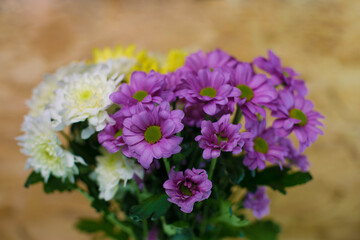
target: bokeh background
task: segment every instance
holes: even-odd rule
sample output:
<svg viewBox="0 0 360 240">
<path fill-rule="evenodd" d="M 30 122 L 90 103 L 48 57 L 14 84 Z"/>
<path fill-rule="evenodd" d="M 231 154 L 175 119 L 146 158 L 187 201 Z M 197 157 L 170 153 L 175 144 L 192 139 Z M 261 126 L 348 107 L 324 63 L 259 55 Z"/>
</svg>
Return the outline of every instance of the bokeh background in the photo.
<svg viewBox="0 0 360 240">
<path fill-rule="evenodd" d="M 286 197 L 278 193 L 272 193 L 271 216 L 283 226 L 282 240 L 326 239 L 331 240 L 355 240 L 360 239 L 360 89 L 360 0 L 266 0 L 262 1 L 250 0 L 111 1 L 80 0 L 76 1 L 56 0 L 8 1 L 0 0 L 0 220 L 0 240 L 27 239 L 36 240 L 91 239 L 87 235 L 77 232 L 73 226 L 77 218 L 84 216 L 97 216 L 86 200 L 78 193 L 45 195 L 39 185 L 28 189 L 22 188 L 28 173 L 23 170 L 26 157 L 20 154 L 14 138 L 20 134 L 20 126 L 27 109 L 24 101 L 31 97 L 31 89 L 41 81 L 44 73 L 54 72 L 57 68 L 72 61 L 90 58 L 92 47 L 114 47 L 118 44 L 126 45 L 134 43 L 140 47 L 164 53 L 171 48 L 199 49 L 209 50 L 220 47 L 242 60 L 249 61 L 259 55 L 266 55 L 267 49 L 272 49 L 281 57 L 286 65 L 295 67 L 306 81 L 310 91 L 309 97 L 315 102 L 316 109 L 325 115 L 325 134 L 306 152 L 311 160 L 314 180 L 305 186 L 290 189 Z"/>
</svg>

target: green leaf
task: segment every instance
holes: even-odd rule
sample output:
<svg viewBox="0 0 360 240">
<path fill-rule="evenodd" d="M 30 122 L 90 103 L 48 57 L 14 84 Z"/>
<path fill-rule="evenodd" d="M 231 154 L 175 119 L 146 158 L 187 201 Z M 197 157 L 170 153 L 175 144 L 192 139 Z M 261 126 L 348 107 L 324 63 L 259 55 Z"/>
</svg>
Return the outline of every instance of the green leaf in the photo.
<svg viewBox="0 0 360 240">
<path fill-rule="evenodd" d="M 55 191 L 63 192 L 64 191 L 70 191 L 76 188 L 76 184 L 72 183 L 68 180 L 62 181 L 62 179 L 56 178 L 52 176 L 50 176 L 50 177 L 47 182 L 48 183 L 44 183 L 44 189 L 45 193 L 52 193 Z"/>
<path fill-rule="evenodd" d="M 241 182 L 241 186 L 248 188 L 251 191 L 255 191 L 257 185 L 263 185 L 270 186 L 272 189 L 277 190 L 286 195 L 286 188 L 306 183 L 312 179 L 311 173 L 305 172 L 290 172 L 288 167 L 282 170 L 277 166 L 273 166 L 267 168 L 262 171 L 256 173 L 254 177 L 249 176 L 249 174 L 243 182 Z"/>
<path fill-rule="evenodd" d="M 43 178 L 40 173 L 36 173 L 34 170 L 29 176 L 26 181 L 24 185 L 27 188 L 31 185 L 38 183 L 43 181 Z"/>
<path fill-rule="evenodd" d="M 164 215 L 170 206 L 170 202 L 167 200 L 168 196 L 164 194 L 159 194 L 161 195 L 155 195 L 148 198 L 143 201 L 138 205 L 131 207 L 130 212 L 130 216 L 134 221 L 138 221 L 150 218 L 151 216 L 151 220 L 154 220 Z"/>
<path fill-rule="evenodd" d="M 78 230 L 89 233 L 94 233 L 99 231 L 103 231 L 107 232 L 108 231 L 112 231 L 113 227 L 111 224 L 100 220 L 90 219 L 80 219 L 76 224 L 75 226 Z"/>
<path fill-rule="evenodd" d="M 275 240 L 279 239 L 277 237 L 281 230 L 279 226 L 275 223 L 272 221 L 268 220 L 266 221 L 258 221 L 244 228 L 244 232 L 247 239 L 252 240 Z"/>
<path fill-rule="evenodd" d="M 215 223 L 227 224 L 227 225 L 238 228 L 246 226 L 251 222 L 248 220 L 244 220 L 239 218 L 232 213 L 231 205 L 229 201 L 224 201 L 222 202 L 221 202 L 219 215 L 215 218 L 212 221 Z"/>
</svg>

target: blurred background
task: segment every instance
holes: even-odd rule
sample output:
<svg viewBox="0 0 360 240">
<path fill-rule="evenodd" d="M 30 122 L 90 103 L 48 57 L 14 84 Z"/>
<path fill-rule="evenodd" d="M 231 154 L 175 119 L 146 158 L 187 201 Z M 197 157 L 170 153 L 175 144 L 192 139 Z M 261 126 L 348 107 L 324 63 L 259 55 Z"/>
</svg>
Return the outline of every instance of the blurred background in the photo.
<svg viewBox="0 0 360 240">
<path fill-rule="evenodd" d="M 281 240 L 325 239 L 330 240 L 360 240 L 360 93 L 360 0 L 323 0 L 219 0 L 105 1 L 83 0 L 74 1 L 56 0 L 7 1 L 0 0 L 0 207 L 0 240 L 26 239 L 37 240 L 90 239 L 88 235 L 77 232 L 73 225 L 78 218 L 96 216 L 94 211 L 78 192 L 46 195 L 40 185 L 25 189 L 23 184 L 29 172 L 23 171 L 26 157 L 21 154 L 14 138 L 20 135 L 20 126 L 27 111 L 25 100 L 30 98 L 32 89 L 41 81 L 44 73 L 50 73 L 72 61 L 90 58 L 93 47 L 114 47 L 118 44 L 126 45 L 134 43 L 140 47 L 164 53 L 171 48 L 199 49 L 210 50 L 219 47 L 242 60 L 249 61 L 259 55 L 265 55 L 268 49 L 274 50 L 282 59 L 285 65 L 294 67 L 306 81 L 310 91 L 309 98 L 314 101 L 316 110 L 325 115 L 325 134 L 306 152 L 312 163 L 313 181 L 303 186 L 290 189 L 287 196 L 272 192 L 271 216 L 283 226 Z"/>
</svg>

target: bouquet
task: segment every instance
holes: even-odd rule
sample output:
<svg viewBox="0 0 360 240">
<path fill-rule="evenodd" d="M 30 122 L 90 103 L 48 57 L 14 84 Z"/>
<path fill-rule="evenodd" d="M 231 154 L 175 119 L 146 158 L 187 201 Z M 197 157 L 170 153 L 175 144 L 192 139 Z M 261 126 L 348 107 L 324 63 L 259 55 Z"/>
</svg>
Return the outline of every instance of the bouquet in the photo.
<svg viewBox="0 0 360 240">
<path fill-rule="evenodd" d="M 32 98 L 27 102 L 30 110 L 22 126 L 23 136 L 17 137 L 23 153 L 29 157 L 26 164 L 26 169 L 33 169 L 24 186 L 41 183 L 46 193 L 69 191 L 78 191 L 88 199 L 90 204 L 99 214 L 99 219 L 80 219 L 76 225 L 78 229 L 112 239 L 221 239 L 227 237 L 238 237 L 253 240 L 276 240 L 280 230 L 280 226 L 270 219 L 263 219 L 269 212 L 270 200 L 266 192 L 270 189 L 285 194 L 287 188 L 308 182 L 313 178 L 308 171 L 310 164 L 303 151 L 313 143 L 322 132 L 321 114 L 313 110 L 314 106 L 306 97 L 308 91 L 304 82 L 292 68 L 284 67 L 279 58 L 270 50 L 267 57 L 257 57 L 251 63 L 241 61 L 219 49 L 205 53 L 201 51 L 190 54 L 181 50 L 172 50 L 165 56 L 137 49 L 133 46 L 119 47 L 115 49 L 94 50 L 93 59 L 83 62 L 77 62 L 44 76 L 44 80 L 34 89 Z"/>
</svg>

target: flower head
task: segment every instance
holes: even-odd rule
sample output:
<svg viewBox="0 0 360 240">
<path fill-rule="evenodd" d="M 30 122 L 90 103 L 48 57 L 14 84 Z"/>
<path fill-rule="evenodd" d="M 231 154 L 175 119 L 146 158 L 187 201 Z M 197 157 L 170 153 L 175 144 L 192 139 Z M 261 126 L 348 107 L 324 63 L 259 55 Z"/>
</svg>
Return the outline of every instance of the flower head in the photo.
<svg viewBox="0 0 360 240">
<path fill-rule="evenodd" d="M 163 101 L 167 101 L 172 98 L 171 91 L 167 91 L 166 88 L 165 76 L 153 71 L 148 74 L 144 72 L 134 72 L 131 76 L 130 80 L 130 84 L 124 83 L 120 85 L 119 91 L 115 92 L 110 95 L 110 99 L 114 102 L 120 105 L 125 106 L 131 106 L 135 105 L 140 102 L 144 104 L 151 104 L 155 103 L 159 104 Z"/>
<path fill-rule="evenodd" d="M 166 101 L 157 106 L 152 106 L 124 120 L 123 138 L 125 143 L 129 146 L 129 151 L 133 157 L 137 158 L 140 164 L 145 168 L 149 168 L 154 159 L 167 158 L 174 154 L 179 153 L 181 150 L 180 143 L 182 142 L 182 138 L 174 135 L 182 130 L 184 126 L 181 122 L 185 114 L 180 110 L 176 110 L 170 111 L 170 105 Z"/>
<path fill-rule="evenodd" d="M 177 92 L 180 98 L 185 98 L 189 103 L 193 104 L 204 103 L 203 109 L 205 113 L 212 116 L 220 112 L 223 108 L 227 108 L 227 104 L 233 104 L 230 98 L 240 97 L 241 93 L 240 90 L 230 85 L 229 84 L 230 74 L 220 69 L 215 69 L 211 71 L 207 69 L 199 70 L 198 74 L 188 74 L 183 80 L 183 89 Z"/>
<path fill-rule="evenodd" d="M 183 212 L 188 213 L 192 212 L 193 208 L 195 202 L 199 202 L 209 198 L 211 193 L 212 183 L 208 178 L 206 171 L 202 169 L 188 169 L 183 172 L 175 172 L 173 167 L 169 174 L 169 179 L 163 185 L 166 193 L 170 198 L 167 200 L 179 206 Z"/>
<path fill-rule="evenodd" d="M 255 74 L 250 64 L 246 63 L 242 63 L 244 64 L 239 64 L 233 72 L 232 85 L 236 87 L 241 90 L 241 94 L 239 98 L 236 99 L 245 117 L 253 120 L 257 120 L 256 114 L 258 113 L 265 117 L 266 117 L 266 113 L 262 106 L 271 107 L 272 103 L 277 97 L 277 93 L 275 87 L 269 81 L 265 75 L 261 74 Z"/>
<path fill-rule="evenodd" d="M 109 75 L 111 70 L 110 65 L 99 65 L 91 70 L 82 74 L 74 74 L 64 78 L 60 86 L 56 89 L 54 101 L 52 107 L 52 117 L 54 120 L 54 126 L 56 130 L 61 130 L 73 123 L 88 120 L 89 127 L 82 132 L 82 138 L 87 138 L 96 131 L 100 131 L 105 128 L 107 122 L 111 120 L 107 113 L 107 109 L 112 103 L 109 98 L 110 94 L 115 91 L 118 84 L 121 80 L 122 76 L 118 78 L 114 76 Z"/>
<path fill-rule="evenodd" d="M 244 200 L 243 204 L 245 208 L 250 209 L 251 209 L 254 215 L 257 219 L 261 219 L 262 218 L 269 213 L 269 208 L 270 200 L 267 195 L 266 192 L 266 188 L 264 187 L 257 187 L 257 189 L 255 193 L 248 192 Z"/>
<path fill-rule="evenodd" d="M 206 54 L 202 51 L 199 51 L 195 53 L 191 54 L 186 58 L 184 67 L 180 69 L 183 71 L 196 73 L 197 72 L 201 69 L 214 69 L 220 67 L 224 67 L 233 68 L 239 63 L 236 59 L 225 52 L 219 49 L 210 52 Z"/>
<path fill-rule="evenodd" d="M 230 123 L 230 113 L 221 117 L 217 122 L 213 123 L 210 121 L 202 121 L 201 126 L 201 131 L 202 135 L 199 135 L 194 139 L 199 142 L 199 147 L 204 149 L 203 154 L 203 159 L 219 158 L 221 151 L 232 152 L 235 154 L 241 153 L 244 142 L 241 138 L 242 136 L 239 132 L 242 126 L 241 124 L 234 125 Z"/>
<path fill-rule="evenodd" d="M 314 106 L 312 102 L 303 98 L 303 97 L 297 95 L 297 96 L 286 90 L 282 90 L 279 92 L 278 105 L 277 110 L 272 112 L 273 117 L 278 118 L 274 121 L 273 126 L 276 130 L 276 133 L 280 136 L 284 137 L 289 135 L 293 130 L 300 143 L 299 148 L 300 152 L 302 152 L 314 142 L 316 141 L 319 134 L 323 135 L 323 131 L 317 126 L 325 126 L 318 120 L 324 117 L 317 112 L 313 111 Z"/>
<path fill-rule="evenodd" d="M 115 153 L 121 149 L 121 147 L 125 145 L 123 138 L 123 122 L 126 117 L 124 116 L 123 111 L 120 110 L 114 114 L 109 117 L 114 121 L 112 123 L 108 123 L 104 129 L 100 132 L 99 132 L 97 136 L 98 138 L 98 142 L 104 147 L 111 153 Z"/>
<path fill-rule="evenodd" d="M 266 129 L 266 121 L 264 120 L 260 122 L 256 121 L 250 121 L 246 122 L 245 126 L 248 131 L 252 134 L 252 138 L 248 138 L 244 146 L 246 151 L 246 155 L 242 163 L 251 170 L 258 168 L 260 169 L 264 169 L 266 165 L 264 161 L 268 161 L 273 164 L 276 163 L 281 166 L 281 162 L 284 162 L 284 156 L 286 153 L 286 148 L 278 144 L 278 137 L 276 136 L 274 128 L 271 127 Z"/>
<path fill-rule="evenodd" d="M 271 79 L 275 85 L 283 84 L 285 88 L 291 91 L 296 91 L 300 95 L 305 97 L 308 91 L 303 80 L 295 79 L 299 74 L 292 69 L 293 68 L 283 67 L 281 61 L 278 56 L 276 56 L 270 49 L 268 52 L 269 59 L 262 57 L 255 58 L 253 62 L 257 67 L 271 74 Z"/>
<path fill-rule="evenodd" d="M 97 165 L 94 171 L 97 181 L 99 185 L 99 189 L 100 193 L 99 198 L 107 200 L 107 201 L 113 198 L 117 191 L 120 180 L 123 180 L 125 186 L 128 180 L 133 178 L 135 173 L 141 180 L 144 174 L 144 169 L 140 165 L 136 164 L 134 160 L 127 158 L 120 152 L 114 153 L 115 154 L 108 153 L 105 149 L 101 149 L 102 155 L 96 157 Z"/>
<path fill-rule="evenodd" d="M 51 175 L 61 178 L 64 182 L 67 179 L 74 183 L 74 176 L 79 173 L 78 169 L 75 163 L 80 163 L 85 164 L 82 158 L 74 155 L 62 147 L 59 139 L 56 133 L 52 128 L 50 114 L 48 110 L 47 110 L 37 117 L 26 116 L 22 128 L 25 134 L 17 138 L 24 154 L 28 155 L 29 157 L 27 161 L 26 168 L 34 168 L 35 172 L 40 172 L 46 183 Z"/>
</svg>

